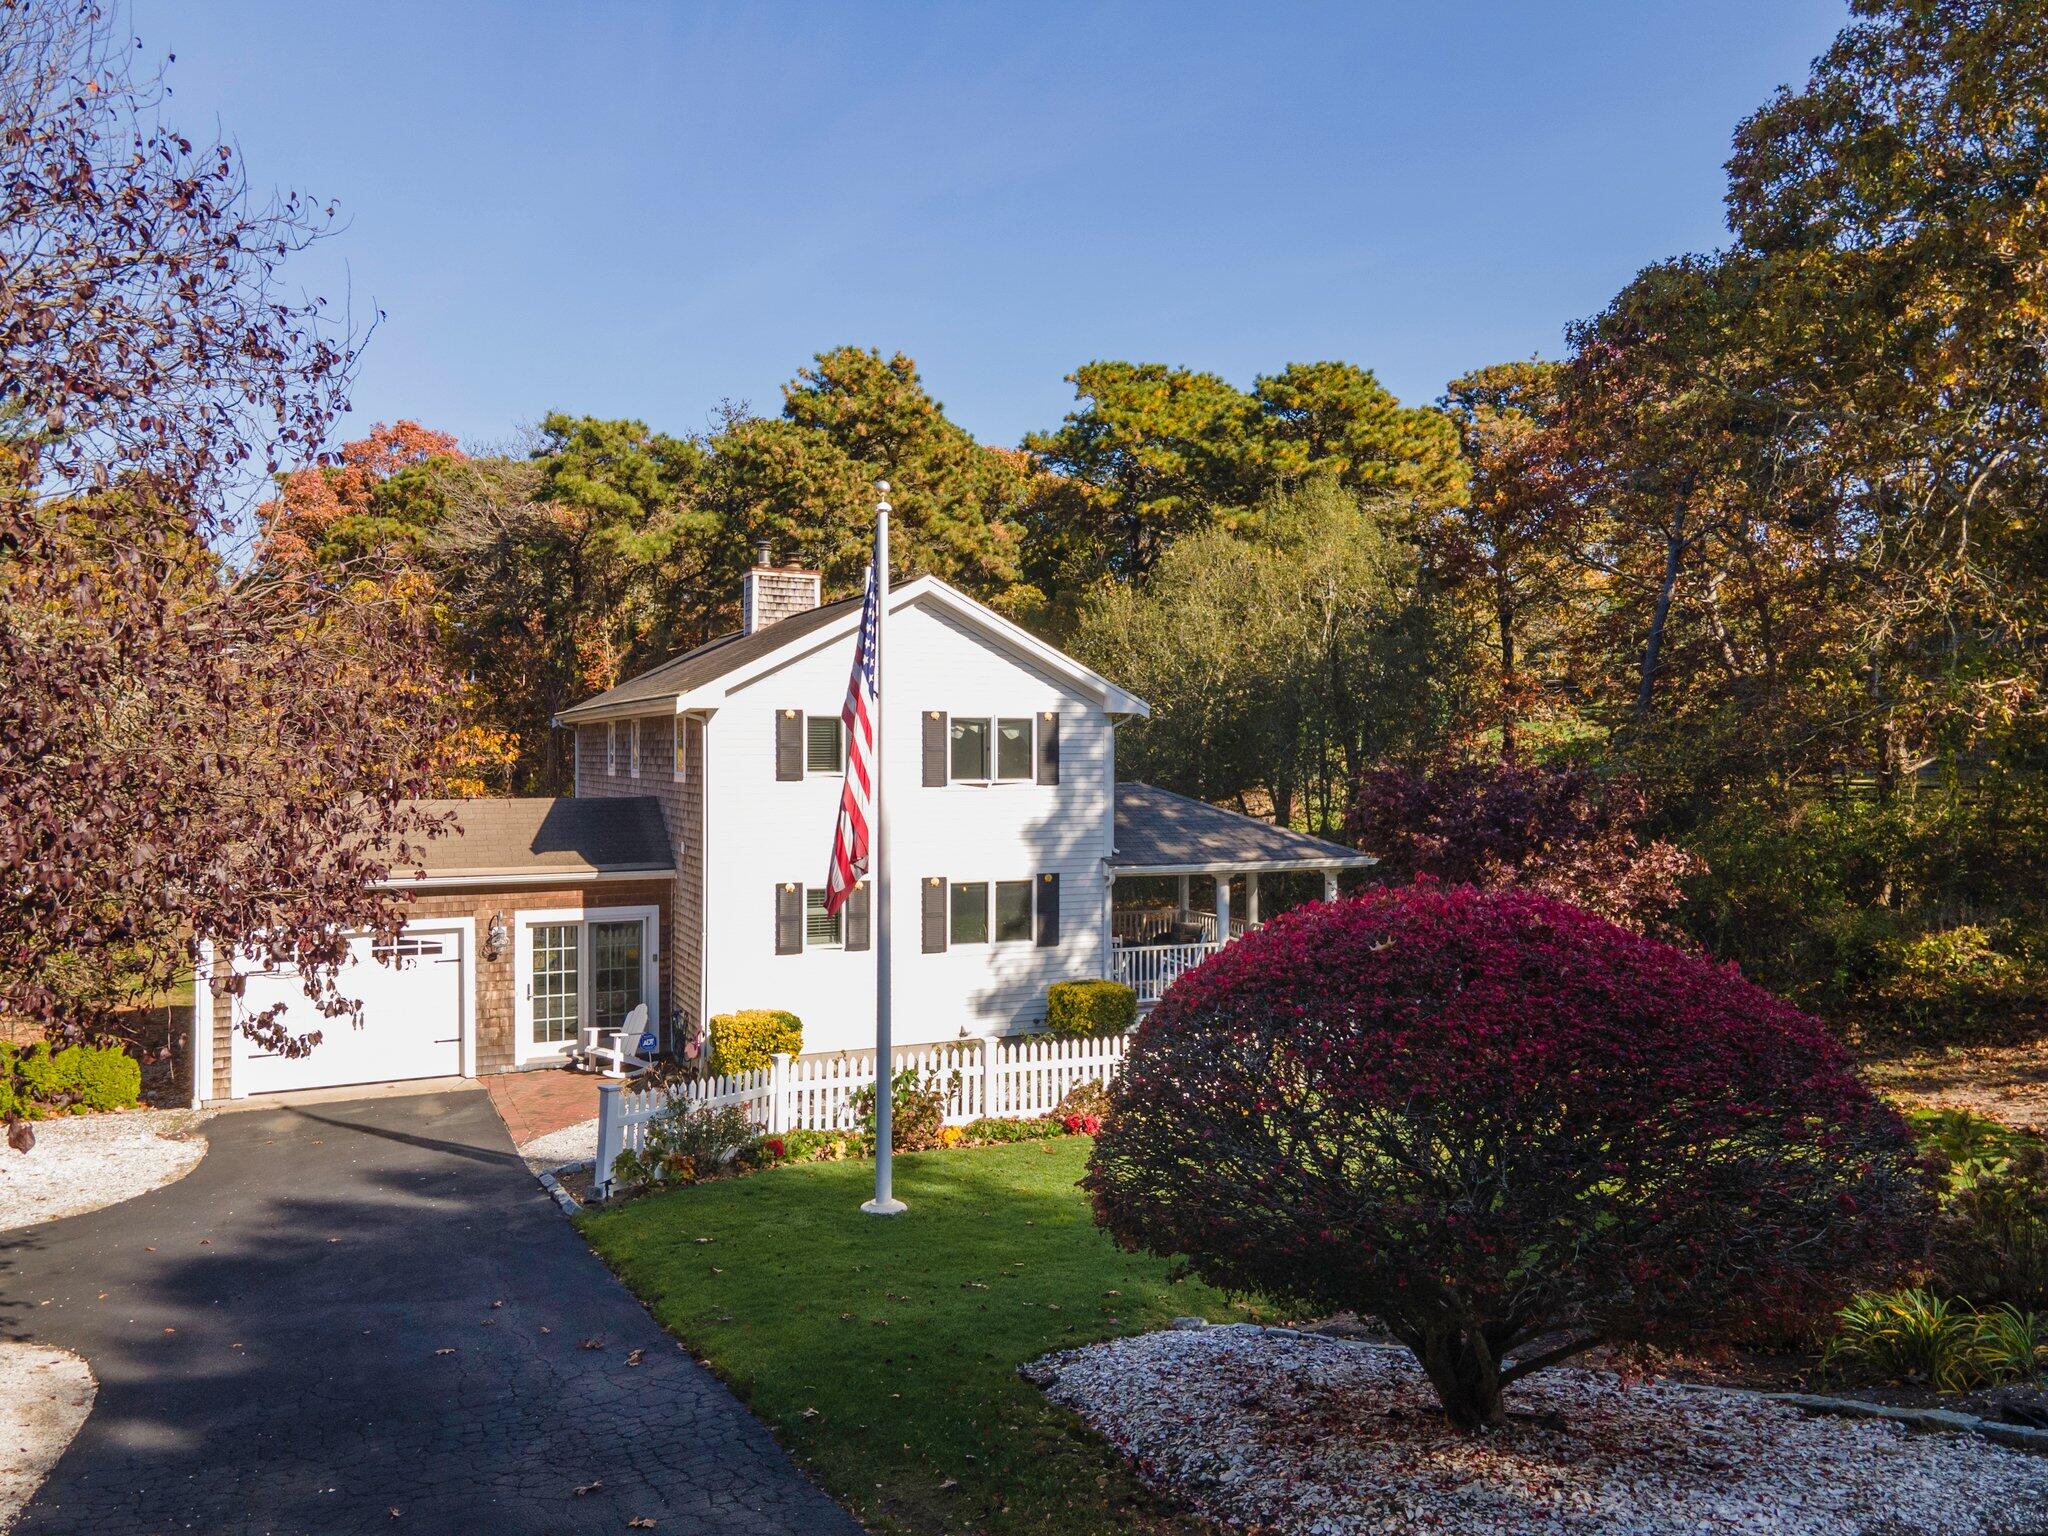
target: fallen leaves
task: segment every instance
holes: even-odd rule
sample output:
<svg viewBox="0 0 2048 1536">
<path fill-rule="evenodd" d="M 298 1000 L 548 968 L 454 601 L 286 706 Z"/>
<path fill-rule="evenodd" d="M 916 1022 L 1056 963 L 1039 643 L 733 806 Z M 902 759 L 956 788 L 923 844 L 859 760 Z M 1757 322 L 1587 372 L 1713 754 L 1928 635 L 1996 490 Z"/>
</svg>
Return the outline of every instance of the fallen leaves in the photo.
<svg viewBox="0 0 2048 1536">
<path fill-rule="evenodd" d="M 587 1483 L 575 1486 L 573 1490 L 573 1496 L 580 1498 L 601 1490 L 604 1486 L 601 1480 L 595 1479 Z"/>
<path fill-rule="evenodd" d="M 644 1349 L 636 1348 L 629 1352 L 626 1358 L 626 1365 L 631 1366 L 637 1366 L 641 1363 L 644 1353 Z"/>
</svg>

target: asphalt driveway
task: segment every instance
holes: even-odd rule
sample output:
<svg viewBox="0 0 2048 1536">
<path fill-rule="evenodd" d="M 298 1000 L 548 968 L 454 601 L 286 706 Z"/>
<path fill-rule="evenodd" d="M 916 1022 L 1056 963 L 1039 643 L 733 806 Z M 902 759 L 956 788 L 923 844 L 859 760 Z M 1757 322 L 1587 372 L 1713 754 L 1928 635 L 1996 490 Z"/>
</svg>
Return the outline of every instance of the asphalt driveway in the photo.
<svg viewBox="0 0 2048 1536">
<path fill-rule="evenodd" d="M 122 1205 L 0 1237 L 0 1335 L 67 1346 L 88 1358 L 101 1389 L 91 1416 L 16 1528 L 26 1533 L 618 1532 L 645 1518 L 658 1533 L 852 1535 L 859 1527 L 811 1485 L 727 1390 L 678 1348 L 596 1259 L 523 1168 L 483 1092 L 459 1092 L 217 1116 L 205 1126 L 212 1150 L 187 1179 Z"/>
</svg>

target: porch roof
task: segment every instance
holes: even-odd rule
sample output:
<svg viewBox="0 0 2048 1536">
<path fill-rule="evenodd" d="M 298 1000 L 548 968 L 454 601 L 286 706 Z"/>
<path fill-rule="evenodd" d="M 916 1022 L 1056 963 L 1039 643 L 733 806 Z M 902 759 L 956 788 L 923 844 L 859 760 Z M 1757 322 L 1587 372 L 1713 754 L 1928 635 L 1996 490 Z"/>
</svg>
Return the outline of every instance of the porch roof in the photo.
<svg viewBox="0 0 2048 1536">
<path fill-rule="evenodd" d="M 1113 873 L 1127 875 L 1357 869 L 1378 862 L 1370 855 L 1140 782 L 1119 782 L 1116 791 L 1114 851 L 1109 861 Z"/>
<path fill-rule="evenodd" d="M 673 877 L 674 863 L 659 803 L 650 796 L 607 798 L 542 797 L 415 801 L 431 813 L 453 813 L 452 833 L 423 842 L 417 864 L 393 868 L 388 884 L 413 887 L 489 883 L 576 883 L 592 880 Z"/>
</svg>

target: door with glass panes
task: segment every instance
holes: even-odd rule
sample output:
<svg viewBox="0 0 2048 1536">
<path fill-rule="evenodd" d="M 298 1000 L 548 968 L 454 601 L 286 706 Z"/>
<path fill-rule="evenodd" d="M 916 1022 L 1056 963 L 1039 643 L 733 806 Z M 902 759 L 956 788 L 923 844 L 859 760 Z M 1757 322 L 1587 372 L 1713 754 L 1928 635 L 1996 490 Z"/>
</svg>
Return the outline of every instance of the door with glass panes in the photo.
<svg viewBox="0 0 2048 1536">
<path fill-rule="evenodd" d="M 590 912 L 532 913 L 521 916 L 518 962 L 517 1061 L 524 1062 L 560 1055 L 581 1043 L 585 1029 L 618 1029 L 637 1005 L 648 1004 L 649 1028 L 654 1028 L 657 1015 L 654 976 L 654 955 L 658 939 L 656 912 L 648 908 Z"/>
</svg>

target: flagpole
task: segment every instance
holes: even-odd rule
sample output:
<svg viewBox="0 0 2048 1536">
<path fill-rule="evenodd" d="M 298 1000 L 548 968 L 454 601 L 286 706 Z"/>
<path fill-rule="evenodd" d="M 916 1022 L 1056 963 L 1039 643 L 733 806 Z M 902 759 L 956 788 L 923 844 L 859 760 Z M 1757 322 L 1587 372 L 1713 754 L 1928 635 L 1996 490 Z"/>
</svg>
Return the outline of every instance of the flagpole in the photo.
<svg viewBox="0 0 2048 1536">
<path fill-rule="evenodd" d="M 893 1196 L 892 1184 L 892 906 L 884 806 L 886 720 L 889 708 L 884 669 L 889 656 L 885 642 L 890 574 L 888 481 L 878 481 L 874 554 L 876 597 L 874 632 L 874 692 L 876 703 L 873 735 L 870 845 L 876 958 L 876 1173 L 874 1198 L 861 1206 L 865 1213 L 888 1216 L 903 1213 L 907 1207 Z"/>
</svg>

